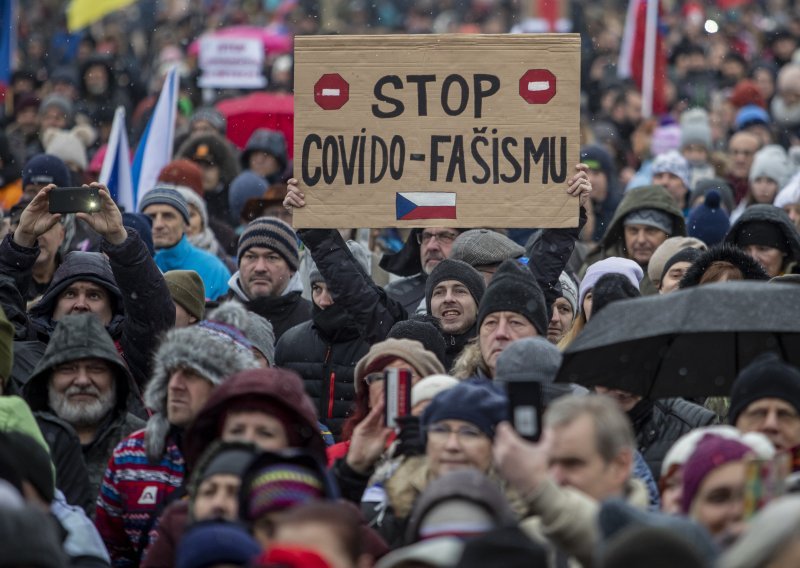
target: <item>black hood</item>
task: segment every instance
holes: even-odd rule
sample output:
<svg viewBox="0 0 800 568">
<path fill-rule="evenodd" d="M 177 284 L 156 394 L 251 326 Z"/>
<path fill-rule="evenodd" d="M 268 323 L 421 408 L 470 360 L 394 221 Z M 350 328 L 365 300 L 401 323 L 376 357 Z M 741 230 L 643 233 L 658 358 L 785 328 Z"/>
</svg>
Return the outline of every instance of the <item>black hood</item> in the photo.
<svg viewBox="0 0 800 568">
<path fill-rule="evenodd" d="M 714 262 L 729 262 L 741 271 L 745 280 L 768 280 L 769 276 L 758 262 L 735 245 L 722 243 L 702 253 L 688 269 L 682 278 L 679 285 L 681 289 L 699 285 L 700 281 L 705 273 Z"/>
</svg>

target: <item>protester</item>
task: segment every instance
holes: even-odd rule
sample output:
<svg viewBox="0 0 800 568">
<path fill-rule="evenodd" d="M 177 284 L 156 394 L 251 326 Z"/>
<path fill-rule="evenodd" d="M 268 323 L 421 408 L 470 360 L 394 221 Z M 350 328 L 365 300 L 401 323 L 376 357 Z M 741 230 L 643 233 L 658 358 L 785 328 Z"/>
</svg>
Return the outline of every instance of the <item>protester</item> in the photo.
<svg viewBox="0 0 800 568">
<path fill-rule="evenodd" d="M 229 297 L 239 300 L 250 310 L 270 321 L 277 340 L 289 329 L 310 319 L 313 313 L 312 304 L 302 297 L 302 284 L 298 271 L 300 261 L 296 233 L 288 224 L 275 218 L 261 217 L 249 223 L 241 234 L 237 254 L 239 270 L 232 275 L 228 283 L 231 289 Z"/>
<path fill-rule="evenodd" d="M 680 250 L 687 248 L 695 248 L 699 250 L 707 250 L 707 245 L 697 238 L 689 237 L 671 237 L 663 242 L 654 252 L 648 265 L 648 276 L 655 287 L 658 288 L 661 284 L 660 280 L 664 272 L 665 263 L 675 255 Z"/>
<path fill-rule="evenodd" d="M 729 243 L 735 244 L 760 263 L 771 278 L 792 271 L 792 267 L 800 258 L 800 234 L 784 211 L 771 205 L 760 204 L 749 207 L 732 226 L 725 240 Z"/>
<path fill-rule="evenodd" d="M 247 170 L 266 180 L 268 186 L 280 180 L 281 176 L 287 165 L 287 158 L 286 141 L 283 133 L 267 129 L 256 129 L 251 135 L 240 157 L 240 163 L 242 170 Z"/>
<path fill-rule="evenodd" d="M 145 194 L 139 205 L 139 210 L 153 221 L 153 239 L 156 250 L 155 262 L 162 271 L 181 269 L 186 270 L 193 270 L 198 273 L 203 281 L 207 296 L 214 300 L 227 293 L 230 272 L 223 262 L 215 255 L 192 244 L 187 235 L 191 222 L 189 207 L 183 196 L 174 188 L 163 186 L 157 186 Z"/>
<path fill-rule="evenodd" d="M 700 257 L 705 257 L 705 254 L 698 249 L 690 248 L 686 248 L 678 251 L 664 263 L 664 269 L 658 285 L 659 294 L 667 294 L 673 292 L 678 289 L 681 282 L 686 273 Z"/>
<path fill-rule="evenodd" d="M 689 253 L 689 257 L 684 256 L 684 258 L 694 257 L 689 266 L 685 267 L 682 275 L 674 274 L 680 279 L 678 284 L 681 289 L 699 285 L 717 282 L 743 280 L 768 280 L 769 276 L 758 262 L 738 247 L 727 243 L 721 243 L 708 250 L 698 254 Z"/>
<path fill-rule="evenodd" d="M 175 327 L 186 327 L 204 319 L 206 298 L 204 284 L 198 273 L 192 270 L 170 270 L 163 275 L 169 289 L 171 297 L 175 306 Z"/>
</svg>

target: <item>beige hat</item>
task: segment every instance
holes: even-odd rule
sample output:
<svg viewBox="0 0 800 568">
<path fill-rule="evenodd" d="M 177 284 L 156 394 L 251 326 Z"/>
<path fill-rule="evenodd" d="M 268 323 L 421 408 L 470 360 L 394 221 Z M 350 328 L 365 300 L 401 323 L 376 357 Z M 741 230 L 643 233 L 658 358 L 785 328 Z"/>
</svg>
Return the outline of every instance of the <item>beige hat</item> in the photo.
<svg viewBox="0 0 800 568">
<path fill-rule="evenodd" d="M 391 338 L 372 345 L 368 353 L 359 360 L 355 368 L 355 387 L 357 392 L 367 374 L 382 369 L 385 364 L 395 359 L 401 359 L 407 362 L 417 373 L 422 378 L 437 374 L 444 374 L 445 370 L 442 364 L 433 353 L 425 349 L 421 342 L 407 339 L 395 339 Z"/>
<path fill-rule="evenodd" d="M 666 239 L 654 252 L 648 264 L 647 272 L 650 280 L 655 284 L 660 282 L 664 267 L 667 261 L 679 251 L 686 248 L 695 248 L 704 251 L 708 249 L 707 245 L 702 241 L 696 238 L 676 236 Z"/>
<path fill-rule="evenodd" d="M 411 403 L 412 407 L 423 401 L 432 400 L 437 394 L 455 386 L 459 383 L 458 379 L 448 375 L 436 374 L 424 378 L 412 387 L 411 397 L 412 399 Z"/>
</svg>

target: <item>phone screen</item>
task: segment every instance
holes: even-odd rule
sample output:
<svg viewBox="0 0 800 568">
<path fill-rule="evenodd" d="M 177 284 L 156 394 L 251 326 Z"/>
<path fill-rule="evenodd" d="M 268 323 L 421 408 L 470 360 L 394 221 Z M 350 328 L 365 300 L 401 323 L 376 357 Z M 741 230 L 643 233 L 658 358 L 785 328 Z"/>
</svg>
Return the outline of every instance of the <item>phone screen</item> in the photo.
<svg viewBox="0 0 800 568">
<path fill-rule="evenodd" d="M 56 188 L 50 192 L 48 196 L 50 213 L 74 213 L 81 212 L 90 213 L 99 211 L 100 207 L 100 199 L 99 190 L 95 187 L 72 187 L 70 188 Z"/>
<path fill-rule="evenodd" d="M 541 384 L 532 381 L 524 382 L 507 382 L 506 386 L 509 404 L 509 416 L 515 429 L 519 435 L 530 441 L 538 441 L 541 435 L 543 409 Z"/>
</svg>

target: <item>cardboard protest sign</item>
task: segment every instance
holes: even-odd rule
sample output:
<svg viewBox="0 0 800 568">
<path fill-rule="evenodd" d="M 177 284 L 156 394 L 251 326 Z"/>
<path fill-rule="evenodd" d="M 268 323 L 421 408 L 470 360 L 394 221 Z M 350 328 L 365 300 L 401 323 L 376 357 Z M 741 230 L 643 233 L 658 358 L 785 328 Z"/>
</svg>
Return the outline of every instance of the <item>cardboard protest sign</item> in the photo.
<svg viewBox="0 0 800 568">
<path fill-rule="evenodd" d="M 208 36 L 201 39 L 200 46 L 199 67 L 203 71 L 198 83 L 201 88 L 263 88 L 266 84 L 266 80 L 263 74 L 263 67 L 264 53 L 263 44 L 256 38 L 218 37 Z"/>
<path fill-rule="evenodd" d="M 295 177 L 299 179 L 308 206 L 295 211 L 294 226 L 319 228 L 443 226 L 472 227 L 575 227 L 578 221 L 578 202 L 566 194 L 566 183 L 579 160 L 580 38 L 575 34 L 544 35 L 471 35 L 357 36 L 297 36 L 295 44 Z"/>
</svg>

